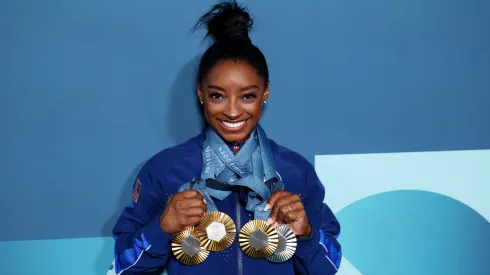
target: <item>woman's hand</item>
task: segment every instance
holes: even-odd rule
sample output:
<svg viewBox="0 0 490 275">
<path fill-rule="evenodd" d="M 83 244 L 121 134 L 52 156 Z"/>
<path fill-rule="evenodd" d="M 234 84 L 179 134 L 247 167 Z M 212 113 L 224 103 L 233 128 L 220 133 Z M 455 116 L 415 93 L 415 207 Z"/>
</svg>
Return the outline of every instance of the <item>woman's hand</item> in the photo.
<svg viewBox="0 0 490 275">
<path fill-rule="evenodd" d="M 309 222 L 303 205 L 299 196 L 285 191 L 279 191 L 274 193 L 273 193 L 267 202 L 264 210 L 272 209 L 271 213 L 267 221 L 267 224 L 274 224 L 275 227 L 283 223 L 288 224 L 295 235 L 299 237 L 309 237 L 311 233 L 311 226 Z"/>
<path fill-rule="evenodd" d="M 185 230 L 190 227 L 198 224 L 206 211 L 206 206 L 205 201 L 200 193 L 195 190 L 187 190 L 171 196 L 167 203 L 166 207 L 160 218 L 160 225 L 163 231 L 170 235 L 178 233 Z"/>
</svg>

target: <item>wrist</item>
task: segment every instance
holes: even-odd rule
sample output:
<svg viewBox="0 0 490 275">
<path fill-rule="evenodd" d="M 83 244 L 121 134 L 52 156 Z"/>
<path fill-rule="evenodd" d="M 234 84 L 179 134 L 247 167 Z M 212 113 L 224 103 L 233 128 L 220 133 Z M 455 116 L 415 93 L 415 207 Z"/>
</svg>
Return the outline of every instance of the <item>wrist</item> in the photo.
<svg viewBox="0 0 490 275">
<path fill-rule="evenodd" d="M 171 234 L 167 234 L 166 232 L 162 230 L 159 217 L 155 217 L 150 223 L 143 227 L 141 234 L 151 246 L 146 247 L 148 253 L 153 256 L 157 256 L 168 255 L 171 251 L 171 242 L 170 242 L 173 237 Z"/>
<path fill-rule="evenodd" d="M 162 213 L 159 217 L 159 223 L 162 230 L 166 233 L 170 235 L 172 235 L 173 234 L 166 224 L 165 222 L 165 218 L 164 214 L 166 213 Z"/>
</svg>

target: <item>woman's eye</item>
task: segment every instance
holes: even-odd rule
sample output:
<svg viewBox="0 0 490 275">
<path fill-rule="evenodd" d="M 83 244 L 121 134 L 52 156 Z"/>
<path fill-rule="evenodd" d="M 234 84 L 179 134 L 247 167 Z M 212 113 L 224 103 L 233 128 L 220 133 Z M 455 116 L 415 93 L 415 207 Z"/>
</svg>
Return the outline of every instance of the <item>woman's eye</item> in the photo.
<svg viewBox="0 0 490 275">
<path fill-rule="evenodd" d="M 247 100 L 250 100 L 256 98 L 256 95 L 252 93 L 250 94 L 243 95 L 245 96 L 243 97 Z"/>
<path fill-rule="evenodd" d="M 211 96 L 210 97 L 213 99 L 220 99 L 224 97 L 220 94 L 218 93 L 213 93 L 209 95 Z"/>
</svg>

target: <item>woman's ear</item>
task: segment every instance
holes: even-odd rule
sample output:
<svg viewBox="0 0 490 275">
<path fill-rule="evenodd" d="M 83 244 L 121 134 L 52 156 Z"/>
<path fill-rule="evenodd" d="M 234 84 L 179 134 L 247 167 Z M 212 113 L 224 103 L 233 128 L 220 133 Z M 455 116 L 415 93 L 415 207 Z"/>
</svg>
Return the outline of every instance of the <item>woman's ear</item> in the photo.
<svg viewBox="0 0 490 275">
<path fill-rule="evenodd" d="M 203 100 L 203 94 L 200 86 L 198 86 L 197 89 L 197 93 L 198 99 L 201 105 L 204 103 Z"/>
<path fill-rule="evenodd" d="M 268 99 L 269 95 L 269 88 L 267 88 L 264 90 L 263 99 L 262 105 L 265 104 Z"/>
</svg>

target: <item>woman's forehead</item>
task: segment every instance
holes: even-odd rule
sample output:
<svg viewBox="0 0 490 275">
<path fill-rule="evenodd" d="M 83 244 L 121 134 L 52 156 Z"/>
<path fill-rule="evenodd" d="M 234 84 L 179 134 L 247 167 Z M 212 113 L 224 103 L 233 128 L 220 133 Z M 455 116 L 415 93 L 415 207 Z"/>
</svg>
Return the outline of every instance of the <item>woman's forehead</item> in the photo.
<svg viewBox="0 0 490 275">
<path fill-rule="evenodd" d="M 263 81 L 261 77 L 252 66 L 245 62 L 235 61 L 225 61 L 217 64 L 209 73 L 206 79 L 207 85 L 217 85 L 240 86 L 244 87 L 252 85 L 256 85 L 259 86 Z"/>
</svg>

